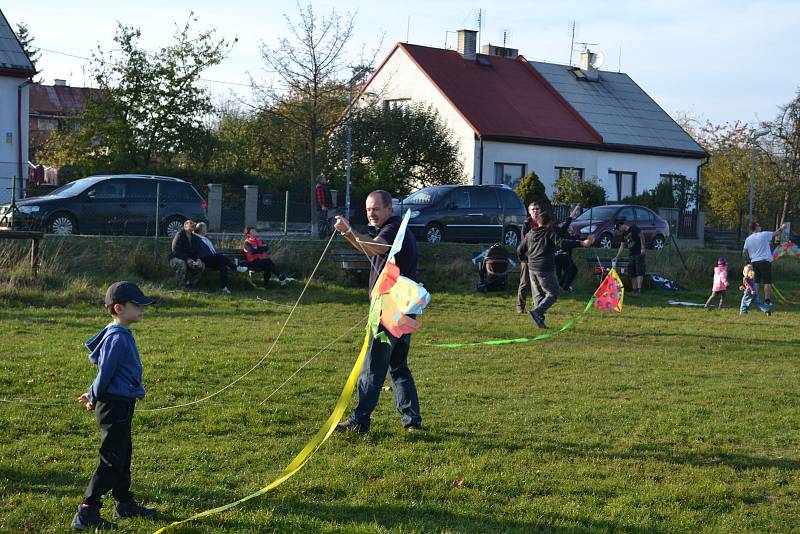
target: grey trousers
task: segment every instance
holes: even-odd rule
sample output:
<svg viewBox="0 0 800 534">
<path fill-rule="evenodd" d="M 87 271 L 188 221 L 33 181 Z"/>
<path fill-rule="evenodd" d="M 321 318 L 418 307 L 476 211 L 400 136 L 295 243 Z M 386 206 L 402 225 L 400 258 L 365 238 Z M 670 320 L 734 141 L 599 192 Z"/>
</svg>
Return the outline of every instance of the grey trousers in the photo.
<svg viewBox="0 0 800 534">
<path fill-rule="evenodd" d="M 533 296 L 533 306 L 532 311 L 540 315 L 544 315 L 549 308 L 555 303 L 561 291 L 555 271 L 540 272 L 529 270 L 529 273 Z"/>
<path fill-rule="evenodd" d="M 531 294 L 530 278 L 526 262 L 520 262 L 520 277 L 517 295 L 517 308 L 524 311 L 526 307 L 526 302 L 527 296 Z"/>
</svg>

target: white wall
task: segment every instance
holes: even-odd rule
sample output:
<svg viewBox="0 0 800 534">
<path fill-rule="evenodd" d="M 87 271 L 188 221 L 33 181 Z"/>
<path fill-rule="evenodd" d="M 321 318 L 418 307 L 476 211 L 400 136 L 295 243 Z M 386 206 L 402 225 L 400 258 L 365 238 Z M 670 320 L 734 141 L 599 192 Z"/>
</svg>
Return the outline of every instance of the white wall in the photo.
<svg viewBox="0 0 800 534">
<path fill-rule="evenodd" d="M 371 80 L 365 91 L 371 93 L 376 93 L 381 100 L 403 99 L 408 98 L 415 102 L 421 102 L 432 105 L 452 131 L 453 139 L 460 147 L 460 156 L 468 182 L 471 182 L 477 169 L 475 155 L 475 133 L 471 127 L 435 86 L 402 49 L 396 48 L 391 56 Z"/>
<path fill-rule="evenodd" d="M 617 201 L 617 191 L 616 176 L 609 174 L 610 170 L 637 173 L 636 186 L 636 195 L 653 188 L 661 179 L 661 174 L 681 174 L 693 180 L 696 179 L 697 167 L 702 160 L 685 158 L 619 153 L 582 149 L 494 142 L 486 141 L 484 145 L 483 172 L 483 183 L 495 183 L 495 163 L 519 163 L 527 165 L 527 172 L 535 171 L 546 187 L 548 196 L 552 196 L 554 182 L 557 176 L 556 167 L 567 167 L 584 168 L 584 178 L 598 177 L 600 184 L 606 189 L 608 201 Z"/>
<path fill-rule="evenodd" d="M 26 177 L 27 171 L 28 149 L 28 87 L 23 88 L 22 97 L 22 131 L 18 133 L 17 112 L 17 89 L 20 84 L 24 83 L 25 79 L 20 78 L 0 77 L 0 203 L 10 202 L 12 177 L 17 176 L 17 196 L 20 196 L 19 164 L 18 143 L 22 142 L 22 152 L 23 172 Z M 6 136 L 10 133 L 11 137 Z"/>
</svg>

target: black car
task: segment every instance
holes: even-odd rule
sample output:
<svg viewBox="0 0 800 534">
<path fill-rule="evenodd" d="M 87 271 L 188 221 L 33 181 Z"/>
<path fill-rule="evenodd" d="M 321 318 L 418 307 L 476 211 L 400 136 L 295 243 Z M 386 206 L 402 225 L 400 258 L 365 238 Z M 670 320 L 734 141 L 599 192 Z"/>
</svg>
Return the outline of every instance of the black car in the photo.
<svg viewBox="0 0 800 534">
<path fill-rule="evenodd" d="M 402 203 L 402 210 L 411 210 L 409 229 L 419 238 L 431 243 L 446 241 L 501 242 L 508 246 L 515 246 L 519 243 L 522 227 L 527 217 L 524 204 L 516 193 L 505 185 L 491 185 L 469 186 L 447 185 L 424 188 L 405 198 Z"/>
<path fill-rule="evenodd" d="M 18 229 L 41 229 L 50 233 L 65 235 L 75 234 L 151 235 L 155 233 L 157 218 L 160 235 L 172 236 L 181 229 L 183 222 L 189 218 L 199 221 L 206 221 L 206 202 L 190 183 L 178 178 L 140 175 L 108 175 L 83 178 L 67 184 L 44 196 L 28 198 L 16 202 L 16 209 L 13 213 L 10 205 L 0 206 L 0 219 Z M 158 190 L 160 195 L 158 206 L 156 200 Z"/>
</svg>

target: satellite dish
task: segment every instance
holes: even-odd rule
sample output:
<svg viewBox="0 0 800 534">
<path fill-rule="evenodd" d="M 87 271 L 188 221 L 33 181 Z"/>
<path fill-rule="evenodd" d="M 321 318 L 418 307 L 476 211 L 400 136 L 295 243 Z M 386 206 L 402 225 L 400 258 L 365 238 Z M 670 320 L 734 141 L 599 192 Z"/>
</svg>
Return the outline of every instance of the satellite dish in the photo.
<svg viewBox="0 0 800 534">
<path fill-rule="evenodd" d="M 592 67 L 599 70 L 600 68 L 604 63 L 604 56 L 601 52 L 597 52 L 595 56 L 594 60 L 592 64 Z"/>
</svg>

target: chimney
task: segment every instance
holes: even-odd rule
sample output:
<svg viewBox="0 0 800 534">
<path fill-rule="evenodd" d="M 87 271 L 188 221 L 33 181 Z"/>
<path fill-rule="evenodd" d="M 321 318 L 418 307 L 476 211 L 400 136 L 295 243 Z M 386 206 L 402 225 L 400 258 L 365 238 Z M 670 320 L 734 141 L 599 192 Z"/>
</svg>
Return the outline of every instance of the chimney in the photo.
<svg viewBox="0 0 800 534">
<path fill-rule="evenodd" d="M 66 80 L 62 79 L 54 79 L 54 86 L 65 86 L 67 85 Z"/>
<path fill-rule="evenodd" d="M 485 55 L 495 56 L 512 59 L 513 59 L 519 56 L 518 49 L 497 46 L 490 43 L 482 46 L 482 53 Z"/>
<path fill-rule="evenodd" d="M 581 53 L 580 68 L 584 77 L 589 81 L 599 81 L 599 70 L 593 66 L 596 62 L 597 54 L 593 53 L 588 49 Z"/>
<path fill-rule="evenodd" d="M 477 31 L 473 30 L 462 29 L 457 31 L 458 37 L 458 52 L 466 59 L 474 60 L 476 58 L 477 44 Z"/>
</svg>

